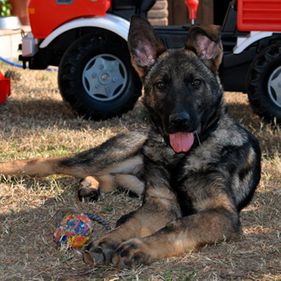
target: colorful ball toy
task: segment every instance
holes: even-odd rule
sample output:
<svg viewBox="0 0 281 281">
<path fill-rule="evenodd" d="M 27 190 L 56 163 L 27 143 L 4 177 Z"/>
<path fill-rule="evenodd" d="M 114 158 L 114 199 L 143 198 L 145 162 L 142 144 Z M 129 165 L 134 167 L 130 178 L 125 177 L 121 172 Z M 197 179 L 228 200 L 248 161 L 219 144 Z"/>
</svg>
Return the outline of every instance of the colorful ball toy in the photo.
<svg viewBox="0 0 281 281">
<path fill-rule="evenodd" d="M 90 219 L 82 213 L 83 214 L 69 214 L 65 215 L 62 221 L 58 226 L 54 234 L 54 241 L 60 244 L 66 244 L 72 248 L 81 248 L 90 238 L 93 228 L 92 224 Z"/>
<path fill-rule="evenodd" d="M 84 246 L 88 242 L 91 237 L 93 230 L 93 220 L 98 222 L 102 224 L 106 230 L 110 230 L 110 226 L 101 218 L 99 216 L 90 214 L 83 213 L 77 214 L 79 213 L 69 214 L 65 215 L 62 221 L 58 226 L 54 234 L 54 241 L 60 245 L 65 244 L 71 248 L 78 249 Z"/>
</svg>

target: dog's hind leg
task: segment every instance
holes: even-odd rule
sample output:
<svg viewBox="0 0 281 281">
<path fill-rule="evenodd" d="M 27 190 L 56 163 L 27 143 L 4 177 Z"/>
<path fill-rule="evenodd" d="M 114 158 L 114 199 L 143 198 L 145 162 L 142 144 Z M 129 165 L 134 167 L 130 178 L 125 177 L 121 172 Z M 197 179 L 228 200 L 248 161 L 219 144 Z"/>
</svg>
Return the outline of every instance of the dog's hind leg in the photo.
<svg viewBox="0 0 281 281">
<path fill-rule="evenodd" d="M 134 193 L 140 196 L 144 193 L 144 190 L 145 186 L 143 181 L 142 181 L 137 177 L 133 175 L 125 174 L 117 174 L 119 175 L 115 175 L 115 179 L 116 185 Z"/>
<path fill-rule="evenodd" d="M 107 174 L 109 175 L 97 176 L 88 176 L 80 182 L 80 187 L 78 191 L 78 196 L 80 200 L 84 199 L 85 200 L 93 201 L 98 199 L 100 192 L 106 193 L 111 192 L 118 187 L 124 188 L 126 190 L 132 192 L 140 197 L 144 191 L 144 182 L 139 179 L 134 175 L 130 174 Z"/>
</svg>

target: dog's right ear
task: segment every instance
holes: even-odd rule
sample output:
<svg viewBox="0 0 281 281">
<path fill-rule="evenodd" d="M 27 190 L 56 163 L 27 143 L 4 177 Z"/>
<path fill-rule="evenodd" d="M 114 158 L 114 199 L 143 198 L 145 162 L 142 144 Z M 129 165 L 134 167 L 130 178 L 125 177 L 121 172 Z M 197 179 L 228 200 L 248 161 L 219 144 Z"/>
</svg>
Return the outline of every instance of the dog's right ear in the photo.
<svg viewBox="0 0 281 281">
<path fill-rule="evenodd" d="M 195 51 L 199 58 L 202 59 L 205 63 L 213 72 L 217 72 L 221 63 L 223 54 L 223 48 L 220 36 L 220 30 L 218 26 L 212 25 L 207 26 L 195 26 L 190 29 L 188 35 L 188 39 L 185 45 L 186 48 Z"/>
<path fill-rule="evenodd" d="M 131 61 L 133 66 L 141 78 L 143 78 L 150 67 L 155 63 L 158 56 L 166 50 L 165 46 L 163 44 L 157 37 L 154 32 L 153 28 L 148 21 L 140 17 L 134 16 L 131 21 L 128 38 L 128 44 L 129 50 L 131 57 Z"/>
</svg>

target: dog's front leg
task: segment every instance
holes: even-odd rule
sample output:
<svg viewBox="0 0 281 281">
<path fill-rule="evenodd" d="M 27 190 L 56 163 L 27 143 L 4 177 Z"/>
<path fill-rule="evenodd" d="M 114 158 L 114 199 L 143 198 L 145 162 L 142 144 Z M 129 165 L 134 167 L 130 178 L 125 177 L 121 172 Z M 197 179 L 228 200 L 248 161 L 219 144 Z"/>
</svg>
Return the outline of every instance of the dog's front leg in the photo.
<svg viewBox="0 0 281 281">
<path fill-rule="evenodd" d="M 123 267 L 138 264 L 148 264 L 155 260 L 161 259 L 161 258 L 181 255 L 206 244 L 210 244 L 218 242 L 225 239 L 229 239 L 239 233 L 240 229 L 239 215 L 236 207 L 226 188 L 228 183 L 227 178 L 223 173 L 216 173 L 212 171 L 209 173 L 205 173 L 203 178 L 200 172 L 196 173 L 193 170 L 178 187 L 182 192 L 182 196 L 186 196 L 186 202 L 192 202 L 192 213 L 184 217 L 179 218 L 169 223 L 161 229 L 149 236 L 141 238 L 136 238 L 126 241 L 119 245 L 113 258 L 113 262 Z"/>
<path fill-rule="evenodd" d="M 154 261 L 162 258 L 181 255 L 206 244 L 211 244 L 237 236 L 239 233 L 240 228 L 239 215 L 232 203 L 227 194 L 222 192 L 210 194 L 209 192 L 207 200 L 203 202 L 194 214 L 184 217 L 179 218 L 169 223 L 164 227 L 155 233 L 147 237 L 131 239 L 120 244 L 115 253 L 112 259 L 113 263 L 121 267 L 131 266 L 141 264 L 148 264 Z"/>
<path fill-rule="evenodd" d="M 107 234 L 96 244 L 91 244 L 85 252 L 84 257 L 85 262 L 91 264 L 109 263 L 112 261 L 112 257 L 116 255 L 115 251 L 119 247 L 122 242 L 132 238 L 149 236 L 165 226 L 168 222 L 172 221 L 181 216 L 179 205 L 178 205 L 176 196 L 169 186 L 169 174 L 164 168 L 152 165 L 146 168 L 145 176 L 146 180 L 146 188 L 143 205 L 137 210 L 123 217 L 119 221 L 120 225 L 114 230 Z"/>
<path fill-rule="evenodd" d="M 223 208 L 215 208 L 199 212 L 196 214 L 178 219 L 168 224 L 163 228 L 150 236 L 142 238 L 134 238 L 120 244 L 115 253 L 112 259 L 114 264 L 121 268 L 135 266 L 141 264 L 149 264 L 154 261 L 164 258 L 182 255 L 206 244 L 212 244 L 233 237 L 239 233 L 238 220 L 238 215 L 234 212 L 232 212 Z"/>
</svg>

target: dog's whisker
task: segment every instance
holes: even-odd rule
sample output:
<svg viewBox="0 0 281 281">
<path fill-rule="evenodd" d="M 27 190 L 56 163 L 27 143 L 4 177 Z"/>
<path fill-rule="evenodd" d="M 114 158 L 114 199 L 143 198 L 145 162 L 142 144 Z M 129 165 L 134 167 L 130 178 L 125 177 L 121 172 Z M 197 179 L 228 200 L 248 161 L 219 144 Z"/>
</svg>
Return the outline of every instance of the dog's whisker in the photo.
<svg viewBox="0 0 281 281">
<path fill-rule="evenodd" d="M 199 135 L 197 131 L 195 131 L 195 133 L 199 146 L 201 146 L 201 143 Z"/>
</svg>

